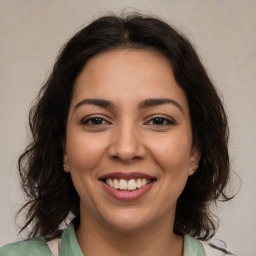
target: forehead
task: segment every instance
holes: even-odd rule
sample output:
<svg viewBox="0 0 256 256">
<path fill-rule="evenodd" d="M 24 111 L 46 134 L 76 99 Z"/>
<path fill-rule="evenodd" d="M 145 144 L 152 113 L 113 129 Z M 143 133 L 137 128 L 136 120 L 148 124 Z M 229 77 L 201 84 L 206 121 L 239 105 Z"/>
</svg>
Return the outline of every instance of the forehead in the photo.
<svg viewBox="0 0 256 256">
<path fill-rule="evenodd" d="M 109 100 L 117 101 L 124 100 L 143 100 L 146 98 L 164 98 L 168 97 L 178 101 L 182 104 L 185 109 L 187 108 L 187 100 L 184 92 L 175 80 L 171 63 L 166 57 L 156 51 L 149 49 L 116 49 L 101 53 L 93 57 L 88 61 L 75 81 L 72 101 L 78 101 L 84 98 L 106 98 Z"/>
</svg>

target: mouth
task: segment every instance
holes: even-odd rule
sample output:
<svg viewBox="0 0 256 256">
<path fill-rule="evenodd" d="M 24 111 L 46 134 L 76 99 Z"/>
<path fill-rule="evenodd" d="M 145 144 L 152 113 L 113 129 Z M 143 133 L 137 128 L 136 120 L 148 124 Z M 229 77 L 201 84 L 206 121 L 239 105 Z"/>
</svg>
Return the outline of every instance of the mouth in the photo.
<svg viewBox="0 0 256 256">
<path fill-rule="evenodd" d="M 109 186 L 115 189 L 127 191 L 133 191 L 137 189 L 139 189 L 149 184 L 154 181 L 155 181 L 154 179 L 150 179 L 150 180 L 145 178 L 131 179 L 127 180 L 123 179 L 119 179 L 115 178 L 116 179 L 107 178 L 109 179 L 103 179 L 102 181 Z"/>
<path fill-rule="evenodd" d="M 118 199 L 123 200 L 133 200 L 137 199 L 145 194 L 150 190 L 152 186 L 157 180 L 156 178 L 145 174 L 139 173 L 110 173 L 112 174 L 107 174 L 99 178 L 99 179 L 103 184 L 104 188 L 113 196 Z"/>
</svg>

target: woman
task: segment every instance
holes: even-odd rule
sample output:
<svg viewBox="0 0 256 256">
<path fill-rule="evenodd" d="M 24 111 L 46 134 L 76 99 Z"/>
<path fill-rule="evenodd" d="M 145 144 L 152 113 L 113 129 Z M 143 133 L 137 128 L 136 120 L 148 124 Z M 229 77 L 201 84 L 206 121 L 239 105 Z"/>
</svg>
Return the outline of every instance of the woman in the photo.
<svg viewBox="0 0 256 256">
<path fill-rule="evenodd" d="M 77 255 L 130 255 L 187 256 L 191 255 L 204 256 L 209 247 L 195 238 L 205 241 L 215 234 L 216 220 L 208 207 L 220 198 L 226 200 L 231 199 L 224 193 L 229 179 L 228 130 L 226 115 L 221 101 L 200 60 L 187 38 L 159 19 L 136 14 L 123 17 L 109 16 L 99 18 L 77 33 L 63 48 L 48 80 L 41 90 L 37 101 L 30 113 L 30 123 L 33 139 L 19 160 L 19 169 L 23 188 L 28 198 L 27 204 L 21 210 L 27 209 L 27 218 L 22 230 L 32 226 L 29 240 L 5 246 L 0 249 L 0 255 Z M 70 212 L 76 217 L 63 232 L 58 229 L 65 220 Z"/>
</svg>

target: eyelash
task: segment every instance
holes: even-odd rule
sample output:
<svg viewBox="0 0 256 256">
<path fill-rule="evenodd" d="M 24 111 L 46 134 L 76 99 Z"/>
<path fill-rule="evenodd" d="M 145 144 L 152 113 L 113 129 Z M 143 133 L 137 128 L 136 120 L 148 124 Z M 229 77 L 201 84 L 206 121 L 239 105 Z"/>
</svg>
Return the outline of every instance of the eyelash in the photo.
<svg viewBox="0 0 256 256">
<path fill-rule="evenodd" d="M 151 117 L 150 120 L 145 123 L 147 125 L 154 125 L 158 127 L 165 126 L 176 125 L 177 123 L 173 120 L 165 117 L 159 116 L 153 116 L 155 117 Z M 81 125 L 94 126 L 99 126 L 112 124 L 108 121 L 107 121 L 103 118 L 99 116 L 94 116 L 92 117 L 91 117 L 84 119 L 81 121 Z M 160 122 L 160 124 L 158 123 L 150 123 L 155 121 Z M 94 123 L 95 122 L 97 123 Z"/>
<path fill-rule="evenodd" d="M 94 121 L 97 121 L 95 122 L 102 121 L 100 122 L 104 121 L 106 124 L 110 124 L 111 123 L 107 121 L 103 118 L 98 116 L 92 116 L 94 117 L 90 117 L 82 120 L 81 123 L 82 125 L 95 126 L 106 125 L 101 123 L 93 124 Z"/>
<path fill-rule="evenodd" d="M 159 116 L 155 116 L 153 117 L 148 121 L 145 123 L 151 125 L 155 125 L 159 127 L 159 126 L 163 126 L 176 125 L 177 123 L 173 120 L 165 117 Z M 150 122 L 155 121 L 157 120 L 159 121 L 160 119 L 162 122 L 162 124 L 149 124 Z"/>
</svg>

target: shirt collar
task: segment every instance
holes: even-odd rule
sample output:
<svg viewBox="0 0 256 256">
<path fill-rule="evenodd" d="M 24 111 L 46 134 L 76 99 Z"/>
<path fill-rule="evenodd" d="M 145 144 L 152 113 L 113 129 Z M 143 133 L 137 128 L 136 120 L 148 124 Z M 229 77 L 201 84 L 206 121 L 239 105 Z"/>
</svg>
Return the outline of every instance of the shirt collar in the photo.
<svg viewBox="0 0 256 256">
<path fill-rule="evenodd" d="M 71 222 L 67 228 L 63 231 L 60 247 L 60 252 L 59 256 L 84 256 L 84 255 L 78 243 L 75 232 L 74 224 Z M 183 256 L 206 256 L 204 249 L 201 243 L 197 240 L 187 235 L 185 235 L 184 240 L 184 252 Z"/>
</svg>

